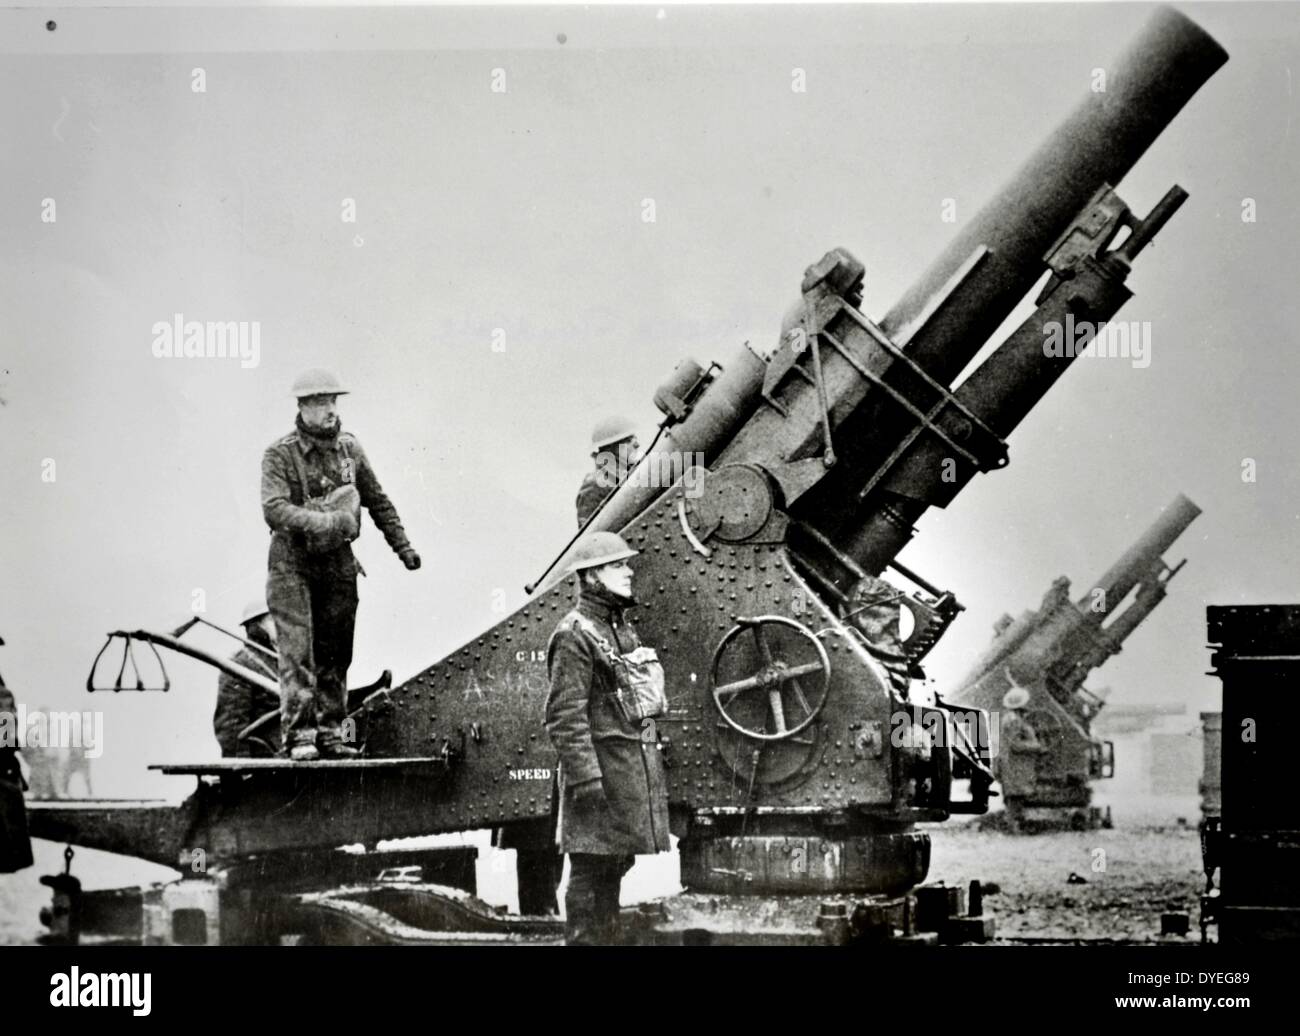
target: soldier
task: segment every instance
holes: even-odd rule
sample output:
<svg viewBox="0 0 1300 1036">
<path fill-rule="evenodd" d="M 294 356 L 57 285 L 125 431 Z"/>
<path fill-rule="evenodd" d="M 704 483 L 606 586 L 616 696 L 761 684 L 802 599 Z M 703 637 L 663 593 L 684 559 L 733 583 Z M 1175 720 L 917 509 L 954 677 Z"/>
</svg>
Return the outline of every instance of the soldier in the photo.
<svg viewBox="0 0 1300 1036">
<path fill-rule="evenodd" d="M 0 873 L 8 873 L 24 869 L 33 863 L 23 793 L 27 788 L 19 758 L 16 708 L 13 694 L 0 679 Z"/>
<path fill-rule="evenodd" d="M 576 501 L 578 527 L 582 527 L 603 502 L 621 483 L 639 458 L 639 448 L 633 424 L 624 417 L 609 417 L 595 425 L 592 436 L 594 469 L 584 477 Z"/>
<path fill-rule="evenodd" d="M 911 661 L 903 645 L 900 628 L 902 592 L 885 580 L 866 574 L 854 588 L 844 614 L 863 635 L 866 648 L 885 670 L 894 691 L 903 699 L 907 699 L 912 673 Z"/>
<path fill-rule="evenodd" d="M 298 376 L 291 389 L 299 404 L 295 431 L 268 447 L 262 461 L 262 505 L 264 518 L 272 530 L 266 598 L 276 626 L 282 706 L 282 738 L 292 760 L 309 761 L 319 757 L 350 758 L 359 752 L 343 742 L 342 726 L 346 710 L 346 675 L 351 659 L 357 597 L 356 580 L 359 567 L 349 543 L 359 535 L 360 507 L 364 506 L 408 571 L 420 568 L 420 557 L 410 545 L 393 503 L 387 498 L 356 436 L 342 431 L 336 408 L 337 397 L 347 392 L 331 372 L 314 368 Z"/>
<path fill-rule="evenodd" d="M 1037 777 L 1037 757 L 1047 751 L 1023 713 L 1024 707 L 1032 700 L 1028 690 L 1013 683 L 1002 699 L 1003 714 L 999 732 L 999 778 L 1003 788 L 1004 801 L 1012 812 L 1017 811 L 1026 792 L 1032 789 Z"/>
<path fill-rule="evenodd" d="M 278 723 L 269 722 L 241 742 L 238 734 L 268 712 L 280 710 L 280 697 L 223 671 L 218 680 L 217 702 L 213 718 L 214 731 L 224 757 L 257 757 L 277 754 L 281 746 L 281 734 Z M 276 644 L 275 624 L 264 601 L 260 599 L 249 603 L 245 608 L 241 620 L 246 639 L 270 650 L 271 655 L 246 646 L 241 647 L 231 661 L 273 681 L 277 680 L 275 656 Z"/>
<path fill-rule="evenodd" d="M 563 857 L 556 852 L 556 820 L 553 811 L 552 816 L 539 820 L 517 823 L 493 830 L 493 845 L 498 848 L 515 850 L 520 914 L 552 914 L 558 912 L 557 891 L 562 878 Z M 623 480 L 639 458 L 639 446 L 632 423 L 623 417 L 609 417 L 597 423 L 592 435 L 594 467 L 584 478 L 576 500 L 577 519 L 580 530 L 606 498 Z M 552 801 L 557 797 L 553 786 Z"/>
<path fill-rule="evenodd" d="M 494 831 L 493 844 L 500 849 L 516 849 L 516 872 L 521 914 L 550 914 L 558 912 L 557 892 L 562 876 L 563 857 L 556 852 L 556 821 L 554 815 L 543 820 L 519 823 Z M 581 529 L 605 499 L 623 480 L 639 458 L 639 446 L 632 423 L 623 417 L 609 417 L 597 424 L 592 434 L 594 469 L 584 477 L 576 502 L 578 525 Z M 557 797 L 553 786 L 552 799 Z"/>
<path fill-rule="evenodd" d="M 560 759 L 560 848 L 570 856 L 570 872 L 566 898 L 566 944 L 604 944 L 615 940 L 621 881 L 637 854 L 669 851 L 666 776 L 653 721 L 666 710 L 662 669 L 652 649 L 642 647 L 624 612 L 633 605 L 631 557 L 637 554 L 614 532 L 596 532 L 579 543 L 569 570 L 579 578 L 578 606 L 561 620 L 546 649 L 550 689 L 545 712 L 546 727 Z"/>
</svg>

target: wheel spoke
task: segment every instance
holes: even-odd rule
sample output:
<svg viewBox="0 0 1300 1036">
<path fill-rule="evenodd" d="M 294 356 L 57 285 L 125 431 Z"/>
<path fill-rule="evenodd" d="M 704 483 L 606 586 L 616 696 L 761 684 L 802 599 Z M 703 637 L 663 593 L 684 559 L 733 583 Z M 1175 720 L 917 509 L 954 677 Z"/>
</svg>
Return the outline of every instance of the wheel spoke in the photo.
<svg viewBox="0 0 1300 1036">
<path fill-rule="evenodd" d="M 717 687 L 713 693 L 720 703 L 725 704 L 743 692 L 759 687 L 762 682 L 758 676 L 747 678 Z"/>
<path fill-rule="evenodd" d="M 783 734 L 787 731 L 781 694 L 779 688 L 773 688 L 769 693 L 769 702 L 773 721 L 775 725 L 775 733 Z"/>
<path fill-rule="evenodd" d="M 806 715 L 812 715 L 812 709 L 805 696 L 798 679 L 792 677 L 789 681 L 794 693 L 796 700 L 803 709 Z"/>
<path fill-rule="evenodd" d="M 752 627 L 754 635 L 760 654 L 765 665 L 770 665 L 773 660 L 772 653 L 763 628 L 759 624 Z"/>
<path fill-rule="evenodd" d="M 823 671 L 823 668 L 819 662 L 813 662 L 789 667 L 781 674 L 783 680 L 792 680 L 802 676 L 811 674 Z"/>
</svg>

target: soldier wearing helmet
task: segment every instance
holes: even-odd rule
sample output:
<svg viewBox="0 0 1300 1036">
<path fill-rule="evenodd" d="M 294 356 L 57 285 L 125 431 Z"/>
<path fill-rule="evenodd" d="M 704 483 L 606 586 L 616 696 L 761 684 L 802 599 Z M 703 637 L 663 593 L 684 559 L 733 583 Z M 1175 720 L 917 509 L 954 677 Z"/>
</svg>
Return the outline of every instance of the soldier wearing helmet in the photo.
<svg viewBox="0 0 1300 1036">
<path fill-rule="evenodd" d="M 218 680 L 217 702 L 213 718 L 214 731 L 224 757 L 263 757 L 278 753 L 281 746 L 281 733 L 278 723 L 268 723 L 244 740 L 240 740 L 239 733 L 269 712 L 280 710 L 280 697 L 223 671 Z M 277 680 L 275 624 L 264 601 L 259 599 L 246 604 L 241 620 L 245 639 L 267 650 L 259 651 L 254 647 L 244 646 L 232 656 L 231 661 L 273 681 Z"/>
<path fill-rule="evenodd" d="M 396 510 L 384 492 L 358 439 L 341 428 L 335 401 L 347 391 L 330 371 L 312 368 L 299 376 L 291 388 L 299 409 L 295 431 L 268 447 L 262 461 L 262 510 L 272 531 L 266 599 L 277 631 L 284 745 L 293 760 L 309 761 L 323 754 L 331 759 L 357 756 L 357 749 L 342 742 L 346 706 L 346 676 L 351 660 L 357 598 L 356 583 L 359 566 L 349 545 L 360 533 L 360 507 L 364 506 L 408 571 L 420 568 L 420 557 L 410 545 Z"/>
<path fill-rule="evenodd" d="M 1025 794 L 1032 788 L 1037 778 L 1037 760 L 1047 749 L 1026 717 L 1024 708 L 1031 702 L 1031 695 L 1027 689 L 1016 684 L 1008 668 L 1006 676 L 1011 686 L 1002 699 L 1002 713 L 999 724 L 998 775 L 1003 791 L 1003 797 L 1009 811 L 1016 812 L 1021 808 Z"/>
<path fill-rule="evenodd" d="M 561 880 L 563 857 L 556 854 L 554 816 L 542 820 L 516 824 L 493 830 L 493 844 L 500 849 L 515 849 L 520 914 L 552 914 L 558 911 L 557 890 Z M 639 458 L 637 440 L 633 424 L 624 417 L 609 417 L 598 422 L 592 433 L 594 468 L 584 477 L 576 501 L 577 522 L 580 530 L 609 495 L 620 485 Z"/>
<path fill-rule="evenodd" d="M 629 559 L 637 554 L 614 532 L 596 532 L 578 542 L 569 570 L 578 580 L 578 604 L 559 623 L 547 647 L 550 686 L 544 722 L 560 759 L 560 848 L 570 856 L 570 876 L 565 899 L 567 944 L 606 944 L 616 939 L 621 881 L 637 855 L 669 851 L 666 777 L 653 720 L 664 712 L 663 671 L 652 649 L 643 647 L 625 612 L 634 605 Z"/>
<path fill-rule="evenodd" d="M 589 518 L 622 482 L 639 458 L 639 448 L 633 423 L 623 417 L 609 417 L 596 424 L 592 436 L 594 469 L 584 477 L 576 501 L 578 527 L 583 527 Z"/>
</svg>

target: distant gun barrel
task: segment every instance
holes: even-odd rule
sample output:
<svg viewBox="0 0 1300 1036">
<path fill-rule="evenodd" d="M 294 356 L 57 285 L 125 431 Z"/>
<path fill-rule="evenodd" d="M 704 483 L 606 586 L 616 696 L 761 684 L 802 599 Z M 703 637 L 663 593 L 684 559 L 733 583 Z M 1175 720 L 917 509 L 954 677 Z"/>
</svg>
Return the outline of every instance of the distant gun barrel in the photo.
<svg viewBox="0 0 1300 1036">
<path fill-rule="evenodd" d="M 1094 583 L 1080 600 L 1079 607 L 1088 613 L 1099 592 L 1103 594 L 1108 610 L 1118 605 L 1137 585 L 1142 584 L 1147 599 L 1138 599 L 1113 623 L 1112 630 L 1117 633 L 1122 619 L 1127 624 L 1126 613 L 1140 606 L 1138 623 L 1163 595 L 1163 586 L 1177 569 L 1169 569 L 1161 559 L 1201 512 L 1201 508 L 1180 493 L 1142 536 Z M 1154 602 L 1149 599 L 1158 594 Z"/>
</svg>

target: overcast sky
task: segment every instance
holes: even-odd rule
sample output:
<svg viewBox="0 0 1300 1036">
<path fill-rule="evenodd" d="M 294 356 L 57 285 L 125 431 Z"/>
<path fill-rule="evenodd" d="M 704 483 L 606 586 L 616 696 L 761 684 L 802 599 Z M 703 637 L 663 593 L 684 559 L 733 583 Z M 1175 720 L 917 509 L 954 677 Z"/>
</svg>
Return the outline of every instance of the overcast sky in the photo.
<svg viewBox="0 0 1300 1036">
<path fill-rule="evenodd" d="M 408 574 L 368 523 L 356 550 L 364 565 L 352 682 L 411 674 L 493 624 L 495 591 L 511 605 L 573 530 L 573 501 L 596 417 L 625 411 L 653 432 L 652 390 L 681 356 L 723 360 L 742 339 L 770 347 L 807 264 L 843 245 L 867 264 L 865 311 L 878 319 L 957 229 L 941 217 L 949 197 L 961 225 L 1076 101 L 1146 19 L 1147 7 L 939 8 L 555 11 L 80 11 L 0 13 L 0 313 L 0 580 L 0 670 L 26 703 L 106 710 L 105 793 L 185 794 L 190 782 L 138 779 L 143 763 L 217 755 L 210 724 L 216 674 L 173 658 L 171 694 L 86 698 L 86 670 L 108 629 L 176 626 L 202 590 L 209 619 L 231 623 L 264 583 L 267 535 L 258 500 L 260 453 L 292 426 L 291 379 L 304 366 L 330 366 L 349 384 L 342 421 L 360 437 L 425 563 Z M 1166 602 L 1093 681 L 1120 702 L 1185 700 L 1190 716 L 1219 702 L 1204 645 L 1206 603 L 1300 600 L 1295 395 L 1300 382 L 1295 265 L 1300 205 L 1293 69 L 1300 70 L 1299 26 L 1289 5 L 1183 5 L 1232 56 L 1118 189 L 1142 213 L 1176 181 L 1192 195 L 1129 279 L 1136 296 L 1121 316 L 1151 324 L 1151 366 L 1081 359 L 1010 439 L 1010 468 L 978 478 L 947 511 L 930 516 L 901 559 L 958 596 L 968 608 L 931 658 L 940 689 L 986 645 L 997 616 L 1036 606 L 1053 577 L 1067 574 L 1081 593 L 1181 490 L 1205 510 L 1170 556 L 1191 558 Z M 155 358 L 153 325 L 183 319 L 260 322 L 260 361 Z M 1243 459 L 1256 461 L 1257 482 L 1242 482 Z M 804 69 L 807 92 L 791 91 L 793 70 Z"/>
</svg>

